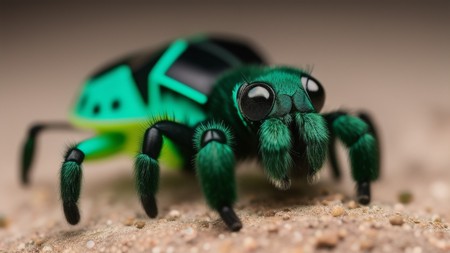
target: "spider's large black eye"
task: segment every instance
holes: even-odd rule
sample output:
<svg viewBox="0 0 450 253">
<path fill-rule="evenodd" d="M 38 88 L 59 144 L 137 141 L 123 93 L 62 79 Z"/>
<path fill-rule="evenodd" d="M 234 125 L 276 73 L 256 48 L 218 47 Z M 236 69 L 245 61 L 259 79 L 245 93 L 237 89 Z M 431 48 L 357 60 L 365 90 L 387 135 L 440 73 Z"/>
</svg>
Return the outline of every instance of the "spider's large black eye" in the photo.
<svg viewBox="0 0 450 253">
<path fill-rule="evenodd" d="M 321 84 L 314 78 L 308 75 L 304 74 L 303 74 L 301 78 L 301 82 L 305 91 L 306 91 L 317 113 L 318 112 L 322 109 L 325 99 L 325 92 Z"/>
<path fill-rule="evenodd" d="M 253 83 L 243 88 L 242 92 L 240 92 L 238 97 L 240 110 L 244 117 L 251 121 L 258 121 L 264 119 L 270 112 L 273 106 L 274 102 L 274 92 L 272 88 L 268 85 L 264 83 Z"/>
</svg>

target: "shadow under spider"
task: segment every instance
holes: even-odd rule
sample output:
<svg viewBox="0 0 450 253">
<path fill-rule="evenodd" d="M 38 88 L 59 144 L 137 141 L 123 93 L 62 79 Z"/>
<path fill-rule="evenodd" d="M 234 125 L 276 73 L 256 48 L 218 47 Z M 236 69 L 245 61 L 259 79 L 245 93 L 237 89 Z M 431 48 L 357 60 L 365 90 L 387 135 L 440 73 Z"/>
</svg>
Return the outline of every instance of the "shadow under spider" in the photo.
<svg viewBox="0 0 450 253">
<path fill-rule="evenodd" d="M 261 167 L 255 163 L 244 162 L 237 164 L 236 173 L 236 177 L 238 196 L 237 207 L 242 206 L 254 206 L 276 208 L 287 208 L 300 205 L 310 205 L 314 203 L 311 201 L 325 196 L 325 193 L 333 194 L 338 193 L 347 195 L 343 185 L 327 176 L 322 177 L 316 184 L 309 184 L 305 178 L 294 177 L 292 180 L 292 187 L 287 190 L 280 190 L 274 187 L 267 179 Z M 198 202 L 202 204 L 206 205 L 198 180 L 193 171 L 173 170 L 162 168 L 160 176 L 160 183 L 159 190 L 156 196 L 162 212 L 163 211 L 175 205 Z M 133 199 L 138 203 L 138 196 L 135 189 L 134 175 L 132 173 L 121 173 L 111 178 L 97 179 L 95 185 L 85 185 L 88 189 L 82 198 L 97 198 L 94 196 L 103 196 L 106 194 L 110 200 L 109 204 L 117 205 L 129 203 Z"/>
</svg>

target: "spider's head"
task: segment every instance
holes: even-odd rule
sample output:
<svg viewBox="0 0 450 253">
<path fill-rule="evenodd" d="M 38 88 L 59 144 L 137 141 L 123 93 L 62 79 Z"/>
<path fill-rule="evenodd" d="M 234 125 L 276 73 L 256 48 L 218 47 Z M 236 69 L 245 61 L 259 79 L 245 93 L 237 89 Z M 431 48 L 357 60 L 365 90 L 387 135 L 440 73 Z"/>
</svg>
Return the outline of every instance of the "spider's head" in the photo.
<svg viewBox="0 0 450 253">
<path fill-rule="evenodd" d="M 243 123 L 255 132 L 259 140 L 259 153 L 267 175 L 271 182 L 280 189 L 287 189 L 290 185 L 289 175 L 293 164 L 290 154 L 292 149 L 299 153 L 299 147 L 293 147 L 294 138 L 300 138 L 306 148 L 305 154 L 307 159 L 307 175 L 313 177 L 325 160 L 328 143 L 328 131 L 325 119 L 319 113 L 323 106 L 325 97 L 324 89 L 318 81 L 309 74 L 297 69 L 284 67 L 256 67 L 246 73 L 242 73 L 244 81 L 236 86 L 234 91 L 235 107 Z"/>
<path fill-rule="evenodd" d="M 260 68 L 257 75 L 252 75 L 248 77 L 243 77 L 246 79 L 244 83 L 238 86 L 235 93 L 236 105 L 241 118 L 247 122 L 261 122 L 270 118 L 286 118 L 296 113 L 305 113 L 318 112 L 322 109 L 325 98 L 325 93 L 321 84 L 309 74 L 297 69 L 284 67 L 272 67 L 268 68 Z"/>
</svg>

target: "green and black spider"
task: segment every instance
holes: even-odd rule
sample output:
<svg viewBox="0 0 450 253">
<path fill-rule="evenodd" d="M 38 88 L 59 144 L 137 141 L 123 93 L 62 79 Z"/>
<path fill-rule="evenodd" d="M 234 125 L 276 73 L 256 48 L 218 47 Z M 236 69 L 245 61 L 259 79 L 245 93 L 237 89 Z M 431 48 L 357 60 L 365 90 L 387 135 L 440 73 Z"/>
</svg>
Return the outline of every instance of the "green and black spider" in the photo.
<svg viewBox="0 0 450 253">
<path fill-rule="evenodd" d="M 142 205 L 148 216 L 153 218 L 157 216 L 156 194 L 158 189 L 160 165 L 161 160 L 195 170 L 209 206 L 218 212 L 230 230 L 237 231 L 243 226 L 232 208 L 236 200 L 235 163 L 243 158 L 254 157 L 260 162 L 270 182 L 280 189 L 288 189 L 291 183 L 290 176 L 292 170 L 302 170 L 312 177 L 320 170 L 329 152 L 334 177 L 339 178 L 340 172 L 335 153 L 335 141 L 338 137 L 349 150 L 352 174 L 357 186 L 357 199 L 361 204 L 370 203 L 370 183 L 379 176 L 379 146 L 373 125 L 367 113 L 354 116 L 342 111 L 320 114 L 325 100 L 325 92 L 320 82 L 304 70 L 283 66 L 268 66 L 258 53 L 247 44 L 238 40 L 203 36 L 177 39 L 159 50 L 131 55 L 109 66 L 88 79 L 70 115 L 71 125 L 96 131 L 97 135 L 68 149 L 61 167 L 61 196 L 66 219 L 71 224 L 78 224 L 80 217 L 77 203 L 81 192 L 82 161 L 101 158 L 124 152 L 134 155 L 138 152 L 135 163 L 135 180 Z M 23 150 L 22 181 L 27 183 L 35 146 L 35 139 L 41 130 L 49 128 L 64 128 L 70 125 L 52 123 L 35 125 L 31 128 Z M 151 123 L 144 134 L 140 127 L 150 119 Z"/>
</svg>

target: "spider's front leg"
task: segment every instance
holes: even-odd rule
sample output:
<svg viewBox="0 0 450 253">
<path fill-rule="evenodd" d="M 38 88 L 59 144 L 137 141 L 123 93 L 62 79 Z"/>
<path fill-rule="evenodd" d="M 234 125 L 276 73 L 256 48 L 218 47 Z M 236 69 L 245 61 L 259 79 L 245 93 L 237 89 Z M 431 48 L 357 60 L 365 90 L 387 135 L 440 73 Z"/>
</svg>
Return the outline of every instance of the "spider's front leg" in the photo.
<svg viewBox="0 0 450 253">
<path fill-rule="evenodd" d="M 195 161 L 197 173 L 206 199 L 209 206 L 219 212 L 222 219 L 231 231 L 238 231 L 242 228 L 242 224 L 232 207 L 236 199 L 235 164 L 235 157 L 231 147 L 232 143 L 232 133 L 222 124 L 212 122 L 200 124 L 196 129 L 194 139 L 194 143 L 198 151 Z"/>
<path fill-rule="evenodd" d="M 185 150 L 185 155 L 189 156 L 189 151 L 186 151 L 192 149 L 193 144 L 192 143 L 193 130 L 187 126 L 179 123 L 168 121 L 161 121 L 156 123 L 146 130 L 141 152 L 136 158 L 135 165 L 135 177 L 137 190 L 141 200 L 142 205 L 147 215 L 151 218 L 155 218 L 158 213 L 155 195 L 158 189 L 159 179 L 159 172 L 160 170 L 158 161 L 163 145 L 163 136 L 168 138 L 176 144 L 180 148 L 184 148 Z"/>
<path fill-rule="evenodd" d="M 370 186 L 370 182 L 376 180 L 379 176 L 380 159 L 379 146 L 373 125 L 370 119 L 366 114 L 357 117 L 349 115 L 347 113 L 339 111 L 323 115 L 327 121 L 332 137 L 333 138 L 339 138 L 349 150 L 350 161 L 353 179 L 357 182 L 357 197 L 360 204 L 369 204 L 371 199 Z M 334 151 L 334 150 L 330 152 L 332 164 L 335 171 L 339 171 Z"/>
<path fill-rule="evenodd" d="M 74 225 L 78 223 L 80 219 L 79 209 L 77 203 L 80 195 L 82 172 L 82 162 L 85 160 L 89 160 L 99 158 L 113 154 L 121 150 L 123 147 L 125 141 L 125 137 L 121 134 L 115 133 L 107 133 L 100 135 L 84 141 L 75 146 L 68 149 L 64 158 L 64 161 L 61 168 L 60 181 L 60 191 L 63 204 L 64 213 L 67 221 L 71 224 Z"/>
</svg>

